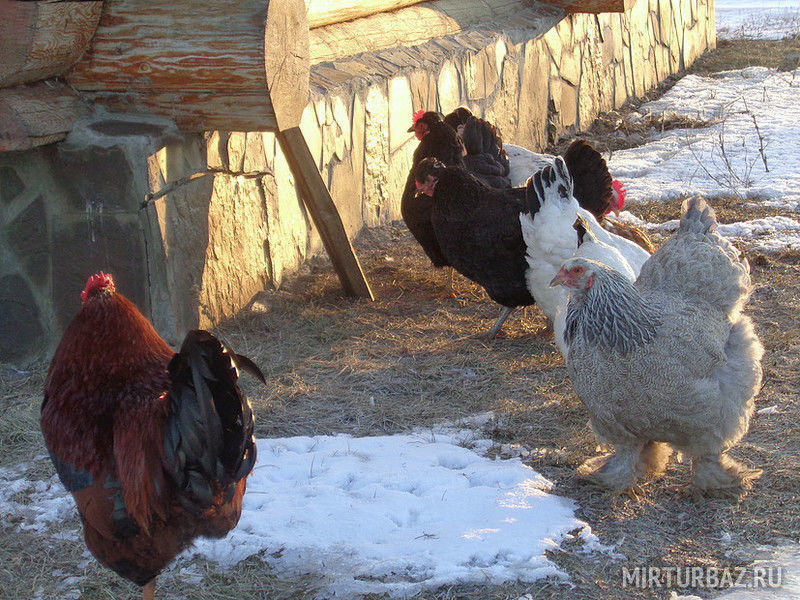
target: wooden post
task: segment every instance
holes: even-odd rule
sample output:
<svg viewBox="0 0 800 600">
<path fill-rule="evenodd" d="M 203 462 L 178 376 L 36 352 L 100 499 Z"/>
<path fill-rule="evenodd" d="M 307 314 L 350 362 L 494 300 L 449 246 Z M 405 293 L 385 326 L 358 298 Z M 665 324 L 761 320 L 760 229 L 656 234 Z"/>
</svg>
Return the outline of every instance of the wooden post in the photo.
<svg viewBox="0 0 800 600">
<path fill-rule="evenodd" d="M 318 230 L 345 292 L 349 295 L 364 297 L 374 301 L 374 296 L 365 277 L 343 225 L 341 218 L 317 167 L 300 128 L 296 126 L 277 132 L 277 138 L 300 189 L 300 194 Z"/>
<path fill-rule="evenodd" d="M 338 211 L 316 165 L 299 125 L 308 96 L 309 78 L 309 32 L 303 0 L 270 0 L 271 6 L 291 5 L 291 10 L 282 7 L 280 19 L 268 19 L 265 34 L 265 67 L 266 80 L 277 126 L 276 136 L 299 187 L 300 196 L 321 236 L 323 243 L 346 294 L 375 300 L 345 230 Z M 291 32 L 294 39 L 294 48 L 289 51 L 276 52 L 269 46 L 282 38 L 283 31 Z M 303 98 L 299 101 L 298 90 L 302 90 Z"/>
</svg>

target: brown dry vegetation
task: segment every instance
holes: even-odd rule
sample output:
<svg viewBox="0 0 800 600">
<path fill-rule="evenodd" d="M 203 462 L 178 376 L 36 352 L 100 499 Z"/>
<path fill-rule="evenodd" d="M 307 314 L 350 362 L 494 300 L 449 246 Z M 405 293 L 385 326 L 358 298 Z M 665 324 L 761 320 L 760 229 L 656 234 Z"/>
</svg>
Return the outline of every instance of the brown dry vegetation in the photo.
<svg viewBox="0 0 800 600">
<path fill-rule="evenodd" d="M 621 566 L 674 565 L 748 566 L 761 545 L 800 538 L 800 413 L 796 400 L 800 386 L 800 252 L 750 256 L 756 290 L 749 309 L 765 347 L 764 384 L 756 407 L 777 406 L 777 414 L 755 416 L 748 436 L 732 453 L 738 460 L 765 469 L 762 477 L 738 504 L 716 499 L 696 502 L 679 495 L 688 478 L 688 465 L 672 462 L 666 476 L 647 484 L 640 501 L 599 491 L 573 478 L 577 465 L 597 451 L 583 406 L 573 392 L 563 362 L 550 337 L 541 335 L 545 322 L 536 307 L 510 317 L 500 338 L 488 343 L 483 337 L 499 311 L 478 287 L 457 276 L 457 299 L 446 294 L 446 273 L 433 269 L 402 224 L 363 232 L 355 246 L 378 299 L 375 303 L 344 298 L 327 259 L 313 259 L 280 290 L 259 294 L 250 309 L 217 329 L 233 347 L 260 363 L 269 381 L 266 388 L 241 380 L 255 407 L 259 437 L 344 432 L 365 436 L 392 433 L 489 410 L 497 414 L 485 431 L 500 446 L 510 444 L 532 452 L 525 462 L 555 482 L 555 492 L 577 500 L 577 513 L 606 542 L 628 558 L 617 562 L 604 555 L 584 555 L 574 544 L 566 544 L 549 556 L 570 575 L 572 585 L 556 580 L 493 587 L 459 586 L 426 592 L 419 599 L 512 599 L 521 597 L 573 599 L 668 598 L 668 590 L 621 589 Z M 83 599 L 136 598 L 139 590 L 86 558 L 82 540 L 47 540 L 35 532 L 21 531 L 4 515 L 0 527 L 0 599 L 58 598 L 65 577 L 80 576 Z M 223 573 L 200 560 L 190 565 L 193 577 L 174 569 L 160 577 L 157 594 L 162 599 L 268 599 L 314 597 L 313 577 L 276 578 L 257 556 Z M 45 369 L 41 364 L 25 377 L 0 369 L 0 467 L 29 462 L 33 480 L 52 474 L 38 431 L 38 410 Z M 745 207 L 737 198 L 713 201 L 722 222 L 776 214 L 797 215 L 776 209 Z M 630 211 L 653 222 L 677 218 L 680 201 L 633 205 Z M 77 517 L 63 524 L 65 530 L 78 528 Z"/>
</svg>

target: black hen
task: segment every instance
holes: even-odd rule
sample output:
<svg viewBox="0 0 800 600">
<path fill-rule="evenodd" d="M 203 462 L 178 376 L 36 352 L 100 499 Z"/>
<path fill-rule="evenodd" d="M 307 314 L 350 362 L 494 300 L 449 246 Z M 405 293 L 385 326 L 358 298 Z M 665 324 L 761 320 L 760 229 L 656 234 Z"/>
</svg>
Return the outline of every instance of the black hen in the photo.
<svg viewBox="0 0 800 600">
<path fill-rule="evenodd" d="M 466 155 L 463 159 L 467 170 L 489 186 L 499 188 L 507 188 L 511 187 L 508 177 L 509 171 L 509 159 L 504 151 L 502 138 L 496 127 L 489 122 L 475 116 L 465 107 L 460 107 L 444 117 L 444 122 L 454 128 L 460 137 L 466 151 Z"/>
<path fill-rule="evenodd" d="M 464 167 L 463 159 L 464 149 L 454 129 L 444 123 L 438 113 L 431 111 L 426 112 L 418 111 L 414 116 L 414 122 L 409 132 L 413 131 L 420 142 L 413 155 L 412 164 L 401 200 L 401 213 L 405 223 L 435 267 L 448 267 L 449 263 L 444 257 L 430 225 L 431 213 L 431 202 L 429 197 L 416 194 L 414 174 L 415 168 L 423 159 L 433 157 L 447 165 Z"/>
<path fill-rule="evenodd" d="M 612 207 L 615 197 L 612 186 L 612 178 L 605 161 L 601 154 L 584 140 L 575 140 L 568 148 L 563 157 L 573 182 L 573 195 L 581 207 L 591 212 L 600 223 Z"/>
<path fill-rule="evenodd" d="M 525 275 L 528 265 L 525 257 L 526 251 L 520 224 L 520 213 L 539 210 L 535 194 L 530 195 L 532 203 L 527 202 L 526 188 L 496 189 L 486 186 L 461 167 L 446 166 L 435 159 L 428 158 L 422 161 L 415 170 L 416 182 L 422 196 L 430 202 L 430 227 L 445 261 L 463 275 L 482 286 L 493 300 L 504 307 L 499 318 L 489 333 L 490 339 L 497 333 L 514 308 L 533 304 L 534 300 L 526 286 Z"/>
</svg>

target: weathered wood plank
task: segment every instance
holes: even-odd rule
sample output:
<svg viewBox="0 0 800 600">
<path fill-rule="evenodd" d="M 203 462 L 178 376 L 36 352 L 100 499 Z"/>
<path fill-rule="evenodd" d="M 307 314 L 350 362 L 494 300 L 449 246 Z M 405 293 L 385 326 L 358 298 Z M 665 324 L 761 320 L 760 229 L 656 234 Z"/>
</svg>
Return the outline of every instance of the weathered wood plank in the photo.
<svg viewBox="0 0 800 600">
<path fill-rule="evenodd" d="M 89 107 L 66 85 L 56 82 L 42 82 L 34 85 L 19 86 L 0 89 L 0 151 L 10 151 L 25 150 L 63 139 L 71 129 L 75 121 L 89 115 Z"/>
<path fill-rule="evenodd" d="M 433 38 L 451 35 L 471 26 L 490 23 L 502 20 L 507 21 L 532 3 L 524 0 L 433 0 L 420 4 L 407 7 L 392 12 L 382 13 L 346 22 L 313 29 L 310 33 L 311 65 L 362 53 L 400 46 L 414 46 L 427 42 Z"/>
<path fill-rule="evenodd" d="M 308 97 L 310 74 L 309 33 L 303 0 L 270 0 L 271 4 L 265 28 L 264 68 L 271 103 L 279 129 L 287 129 L 299 125 Z M 285 39 L 288 34 L 291 39 Z"/>
<path fill-rule="evenodd" d="M 362 297 L 374 300 L 374 296 L 361 268 L 360 264 L 345 230 L 337 209 L 318 170 L 314 159 L 299 127 L 294 127 L 277 133 L 277 138 L 300 189 L 300 195 L 313 220 L 344 289 L 348 295 Z"/>
<path fill-rule="evenodd" d="M 390 11 L 420 3 L 427 0 L 305 0 L 307 11 L 308 22 L 311 29 L 367 16 L 382 12 Z"/>
<path fill-rule="evenodd" d="M 67 79 L 79 90 L 161 92 L 180 88 L 187 92 L 206 92 L 217 89 L 237 92 L 266 91 L 264 68 L 264 31 L 268 2 L 261 0 L 238 0 L 226 3 L 193 3 L 165 0 L 109 0 L 89 50 Z"/>
<path fill-rule="evenodd" d="M 564 8 L 567 13 L 591 13 L 596 14 L 608 12 L 626 12 L 634 6 L 636 0 L 542 0 L 543 2 Z"/>
<path fill-rule="evenodd" d="M 95 92 L 81 92 L 81 96 L 88 100 L 101 104 L 113 110 L 137 113 L 150 113 L 169 118 L 183 131 L 210 131 L 215 130 L 238 131 L 274 131 L 278 125 L 266 92 L 221 95 L 217 93 L 183 93 L 177 92 L 155 93 Z"/>
<path fill-rule="evenodd" d="M 304 0 L 235 0 L 225 3 L 197 3 L 190 0 L 108 0 L 90 48 L 67 78 L 70 85 L 93 100 L 117 108 L 149 112 L 173 118 L 182 129 L 267 130 L 276 128 L 275 101 L 281 104 L 280 112 L 292 126 L 296 124 L 308 99 L 308 42 Z M 270 94 L 273 89 L 277 91 L 275 100 Z"/>
<path fill-rule="evenodd" d="M 0 87 L 8 87 L 23 83 L 36 81 L 63 74 L 78 60 L 88 46 L 99 20 L 103 4 L 102 0 L 92 1 L 65 1 L 59 2 L 0 0 Z"/>
</svg>

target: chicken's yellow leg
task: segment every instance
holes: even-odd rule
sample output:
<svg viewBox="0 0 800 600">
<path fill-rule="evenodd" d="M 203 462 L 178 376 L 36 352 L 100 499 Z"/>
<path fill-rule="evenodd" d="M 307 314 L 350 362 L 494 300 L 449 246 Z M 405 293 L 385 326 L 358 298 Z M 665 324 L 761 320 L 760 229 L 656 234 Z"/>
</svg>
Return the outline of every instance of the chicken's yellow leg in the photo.
<svg viewBox="0 0 800 600">
<path fill-rule="evenodd" d="M 155 588 L 156 578 L 154 578 L 142 588 L 142 600 L 154 600 L 154 596 Z"/>
</svg>

